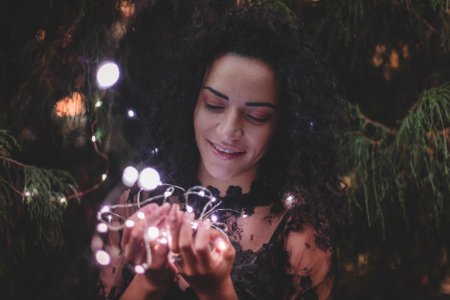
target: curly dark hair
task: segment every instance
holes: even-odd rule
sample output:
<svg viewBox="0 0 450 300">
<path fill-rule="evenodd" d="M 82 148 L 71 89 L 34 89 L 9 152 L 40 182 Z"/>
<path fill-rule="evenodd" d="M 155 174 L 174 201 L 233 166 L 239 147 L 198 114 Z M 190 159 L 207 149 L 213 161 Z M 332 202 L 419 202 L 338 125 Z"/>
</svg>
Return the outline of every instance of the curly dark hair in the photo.
<svg viewBox="0 0 450 300">
<path fill-rule="evenodd" d="M 295 194 L 302 204 L 311 208 L 324 230 L 339 219 L 338 208 L 344 205 L 337 191 L 338 177 L 337 161 L 338 141 L 343 124 L 343 115 L 335 82 L 314 50 L 313 44 L 302 25 L 290 15 L 261 6 L 252 5 L 233 9 L 229 11 L 219 20 L 212 24 L 205 23 L 203 27 L 194 29 L 170 57 L 169 76 L 162 84 L 159 96 L 155 96 L 153 100 L 151 121 L 148 125 L 151 144 L 159 144 L 162 176 L 166 181 L 188 186 L 197 183 L 197 171 L 199 163 L 199 155 L 194 137 L 193 114 L 205 71 L 218 56 L 227 53 L 264 60 L 272 67 L 279 82 L 279 120 L 270 148 L 263 159 L 257 179 L 276 192 L 275 206 L 281 206 L 283 197 L 288 193 Z"/>
</svg>

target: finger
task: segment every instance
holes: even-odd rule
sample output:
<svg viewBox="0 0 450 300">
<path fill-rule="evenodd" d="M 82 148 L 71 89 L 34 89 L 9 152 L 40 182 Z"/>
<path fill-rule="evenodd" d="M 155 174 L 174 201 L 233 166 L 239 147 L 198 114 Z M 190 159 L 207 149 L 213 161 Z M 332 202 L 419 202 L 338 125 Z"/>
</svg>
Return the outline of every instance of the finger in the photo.
<svg viewBox="0 0 450 300">
<path fill-rule="evenodd" d="M 170 245 L 171 251 L 176 252 L 174 253 L 179 253 L 178 241 L 179 237 L 179 233 L 181 222 L 182 214 L 180 213 L 180 209 L 178 204 L 174 204 L 172 207 L 168 217 L 168 225 L 170 233 Z"/>
<path fill-rule="evenodd" d="M 185 263 L 191 266 L 194 266 L 196 262 L 195 253 L 192 243 L 192 227 L 191 222 L 194 218 L 193 214 L 188 213 L 184 215 L 179 234 L 179 248 L 183 258 L 184 262 Z"/>
<path fill-rule="evenodd" d="M 147 205 L 140 210 L 135 213 L 131 216 L 129 217 L 125 223 L 125 227 L 123 233 L 121 243 L 121 247 L 124 249 L 130 238 L 130 235 L 133 229 L 140 218 L 138 217 L 138 213 L 141 212 L 146 213 L 150 213 L 158 207 L 158 205 L 153 203 Z"/>
<path fill-rule="evenodd" d="M 144 234 L 145 228 L 144 224 L 140 223 L 133 228 L 133 229 L 130 234 L 130 238 L 123 248 L 124 248 L 124 255 L 126 259 L 130 262 L 135 263 L 138 259 L 142 252 L 145 252 L 144 245 Z"/>
<path fill-rule="evenodd" d="M 169 249 L 167 244 L 159 243 L 155 241 L 151 242 L 151 262 L 148 262 L 150 266 L 150 269 L 160 269 L 164 267 L 168 264 L 168 255 Z"/>
<path fill-rule="evenodd" d="M 209 219 L 207 219 L 201 223 L 198 228 L 195 238 L 194 244 L 194 248 L 198 258 L 200 264 L 207 266 L 211 264 L 210 241 L 211 224 Z"/>
<path fill-rule="evenodd" d="M 147 226 L 158 226 L 166 217 L 168 212 L 170 208 L 170 205 L 166 202 L 163 206 L 159 207 L 154 210 L 149 214 L 145 216 L 146 222 L 147 222 Z"/>
<path fill-rule="evenodd" d="M 211 230 L 209 235 L 210 241 L 213 247 L 211 254 L 212 259 L 216 260 L 220 260 L 224 258 L 228 260 L 233 260 L 235 255 L 235 250 L 230 241 L 227 235 L 226 235 L 222 232 L 218 230 Z"/>
</svg>

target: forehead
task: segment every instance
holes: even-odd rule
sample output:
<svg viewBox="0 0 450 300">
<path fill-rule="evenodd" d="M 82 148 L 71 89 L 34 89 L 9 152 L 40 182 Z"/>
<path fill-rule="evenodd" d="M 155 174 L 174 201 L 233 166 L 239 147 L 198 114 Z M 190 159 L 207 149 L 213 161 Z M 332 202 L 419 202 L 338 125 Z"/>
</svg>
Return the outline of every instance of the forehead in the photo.
<svg viewBox="0 0 450 300">
<path fill-rule="evenodd" d="M 263 101 L 275 102 L 277 93 L 277 82 L 274 71 L 270 65 L 259 59 L 232 54 L 225 54 L 215 59 L 205 74 L 204 81 L 204 85 L 211 86 L 229 97 L 235 97 L 239 98 L 243 97 L 248 99 L 257 98 L 256 100 Z"/>
</svg>

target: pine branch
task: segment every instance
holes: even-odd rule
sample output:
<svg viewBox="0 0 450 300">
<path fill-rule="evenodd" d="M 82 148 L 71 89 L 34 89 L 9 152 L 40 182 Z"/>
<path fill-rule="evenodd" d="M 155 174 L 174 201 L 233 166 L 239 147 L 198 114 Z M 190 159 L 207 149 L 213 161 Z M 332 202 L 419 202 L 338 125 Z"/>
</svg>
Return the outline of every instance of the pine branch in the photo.
<svg viewBox="0 0 450 300">
<path fill-rule="evenodd" d="M 343 138 L 344 163 L 347 167 L 347 174 L 355 174 L 346 178 L 354 178 L 355 182 L 348 184 L 351 203 L 364 214 L 369 226 L 378 228 L 384 238 L 388 230 L 394 230 L 389 224 L 397 223 L 399 219 L 403 219 L 406 224 L 411 224 L 418 216 L 429 213 L 433 216 L 430 221 L 438 232 L 441 218 L 450 216 L 450 189 L 448 182 L 450 175 L 450 160 L 448 147 L 450 131 L 450 83 L 442 85 L 424 92 L 405 118 L 401 122 L 399 128 L 390 128 L 376 121 L 372 120 L 360 112 L 358 108 L 353 108 L 359 130 L 348 134 Z"/>
</svg>

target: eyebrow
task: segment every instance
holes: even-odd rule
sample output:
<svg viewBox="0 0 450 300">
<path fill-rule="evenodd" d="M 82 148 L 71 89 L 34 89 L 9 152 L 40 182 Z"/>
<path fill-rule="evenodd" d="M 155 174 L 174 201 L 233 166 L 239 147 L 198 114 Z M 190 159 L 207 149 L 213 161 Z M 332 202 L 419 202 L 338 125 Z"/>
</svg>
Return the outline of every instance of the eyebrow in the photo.
<svg viewBox="0 0 450 300">
<path fill-rule="evenodd" d="M 275 109 L 276 109 L 276 106 L 273 104 L 269 102 L 261 102 L 254 101 L 250 102 L 246 102 L 245 104 L 246 106 L 257 107 L 269 107 Z M 209 86 L 203 86 L 203 89 L 210 91 L 210 92 L 219 97 L 223 99 L 228 101 L 229 99 L 229 97 L 222 93 L 216 90 Z"/>
<path fill-rule="evenodd" d="M 202 88 L 205 89 L 209 91 L 215 95 L 226 100 L 229 100 L 229 97 L 212 88 L 213 87 L 205 86 Z"/>
</svg>

